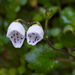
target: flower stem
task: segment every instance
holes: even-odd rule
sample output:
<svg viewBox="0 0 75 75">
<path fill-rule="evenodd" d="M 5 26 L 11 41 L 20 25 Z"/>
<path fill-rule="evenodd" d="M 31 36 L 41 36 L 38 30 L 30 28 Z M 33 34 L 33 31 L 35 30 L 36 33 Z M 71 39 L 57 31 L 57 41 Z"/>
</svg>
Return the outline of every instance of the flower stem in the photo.
<svg viewBox="0 0 75 75">
<path fill-rule="evenodd" d="M 25 21 L 21 19 L 18 19 L 14 21 L 25 23 L 23 24 L 27 24 L 26 23 Z"/>
<path fill-rule="evenodd" d="M 27 23 L 23 20 L 22 19 L 18 19 L 14 21 L 19 22 L 24 26 L 25 30 L 28 30 L 28 26 L 29 27 Z"/>
<path fill-rule="evenodd" d="M 48 19 L 46 19 L 45 22 L 45 30 L 46 38 L 48 38 L 47 32 L 48 30 Z"/>
</svg>

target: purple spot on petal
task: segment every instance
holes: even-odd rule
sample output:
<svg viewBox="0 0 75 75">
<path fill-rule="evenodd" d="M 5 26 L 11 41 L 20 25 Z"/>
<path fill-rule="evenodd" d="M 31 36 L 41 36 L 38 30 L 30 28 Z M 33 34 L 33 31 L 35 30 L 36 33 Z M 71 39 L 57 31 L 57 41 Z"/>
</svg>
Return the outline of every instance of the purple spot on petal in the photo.
<svg viewBox="0 0 75 75">
<path fill-rule="evenodd" d="M 35 41 L 36 41 L 38 37 L 36 35 Z"/>
<path fill-rule="evenodd" d="M 34 40 L 33 43 L 35 42 Z"/>
<path fill-rule="evenodd" d="M 29 37 L 31 37 L 30 35 Z"/>
<path fill-rule="evenodd" d="M 18 35 L 18 32 L 15 34 Z"/>
<path fill-rule="evenodd" d="M 15 36 L 15 34 L 12 35 Z"/>
<path fill-rule="evenodd" d="M 22 36 L 21 39 L 23 39 Z"/>
<path fill-rule="evenodd" d="M 28 37 L 31 37 L 29 34 Z"/>
<path fill-rule="evenodd" d="M 13 36 L 10 37 L 13 38 Z"/>
<path fill-rule="evenodd" d="M 39 40 L 38 38 L 37 41 Z"/>
<path fill-rule="evenodd" d="M 18 36 L 17 38 L 19 38 Z"/>
<path fill-rule="evenodd" d="M 19 41 L 19 39 L 16 40 Z"/>
<path fill-rule="evenodd" d="M 34 35 L 35 35 L 35 33 L 31 33 Z"/>
<path fill-rule="evenodd" d="M 29 43 L 31 42 L 30 40 Z"/>
<path fill-rule="evenodd" d="M 16 39 L 14 39 L 14 43 L 16 43 Z"/>
</svg>

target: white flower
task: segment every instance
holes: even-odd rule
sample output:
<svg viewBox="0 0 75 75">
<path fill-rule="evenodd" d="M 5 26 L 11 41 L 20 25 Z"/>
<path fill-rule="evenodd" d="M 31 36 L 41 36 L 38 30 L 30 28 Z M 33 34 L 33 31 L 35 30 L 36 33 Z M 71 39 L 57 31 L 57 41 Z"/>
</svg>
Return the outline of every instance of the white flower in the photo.
<svg viewBox="0 0 75 75">
<path fill-rule="evenodd" d="M 28 44 L 32 45 L 36 45 L 38 42 L 42 40 L 44 35 L 44 31 L 43 31 L 42 27 L 37 24 L 32 25 L 28 30 L 27 33 L 27 40 Z"/>
<path fill-rule="evenodd" d="M 12 43 L 15 48 L 20 48 L 22 45 L 24 41 L 25 37 L 25 30 L 21 23 L 17 22 L 12 22 L 8 28 L 8 30 L 6 36 L 10 39 Z"/>
</svg>

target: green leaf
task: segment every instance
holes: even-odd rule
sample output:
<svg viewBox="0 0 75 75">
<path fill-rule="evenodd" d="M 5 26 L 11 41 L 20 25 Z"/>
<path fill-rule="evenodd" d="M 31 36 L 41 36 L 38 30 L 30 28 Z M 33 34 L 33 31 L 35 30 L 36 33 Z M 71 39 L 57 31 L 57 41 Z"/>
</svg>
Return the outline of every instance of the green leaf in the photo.
<svg viewBox="0 0 75 75">
<path fill-rule="evenodd" d="M 64 46 L 60 43 L 55 43 L 54 46 L 55 48 L 62 49 L 63 47 Z"/>
<path fill-rule="evenodd" d="M 0 71 L 0 75 L 7 75 L 7 70 L 5 68 L 1 68 Z"/>
<path fill-rule="evenodd" d="M 46 9 L 41 7 L 39 9 L 40 14 L 45 18 L 45 15 Z"/>
<path fill-rule="evenodd" d="M 32 73 L 34 74 L 30 74 L 33 75 L 46 75 L 43 73 Z"/>
<path fill-rule="evenodd" d="M 47 33 L 51 34 L 49 35 L 56 37 L 54 36 L 59 36 L 61 32 L 61 29 L 59 28 L 53 28 L 49 30 L 51 31 Z"/>
<path fill-rule="evenodd" d="M 72 75 L 75 75 L 75 70 L 73 70 Z"/>
<path fill-rule="evenodd" d="M 46 10 L 45 17 L 47 19 L 51 19 L 53 15 L 57 12 L 58 8 L 59 7 L 53 7 L 49 8 Z"/>
<path fill-rule="evenodd" d="M 73 20 L 75 20 L 75 10 L 74 9 L 70 7 L 67 7 L 61 11 L 61 14 L 60 21 L 62 25 L 72 25 Z"/>
<path fill-rule="evenodd" d="M 27 2 L 27 0 L 17 0 L 21 5 L 25 5 Z"/>
<path fill-rule="evenodd" d="M 75 52 L 73 50 L 72 55 L 75 56 Z"/>
<path fill-rule="evenodd" d="M 23 66 L 25 65 L 21 66 L 18 68 L 18 73 L 21 74 L 25 73 L 26 72 L 26 68 Z"/>
<path fill-rule="evenodd" d="M 51 5 L 50 0 L 38 0 L 38 2 L 42 4 L 45 8 L 51 7 Z"/>
<path fill-rule="evenodd" d="M 37 13 L 33 16 L 33 20 L 36 21 L 42 21 L 44 19 L 42 15 L 39 13 Z"/>
<path fill-rule="evenodd" d="M 38 47 L 36 47 L 30 52 L 25 55 L 25 59 L 27 60 L 29 64 L 28 63 L 28 67 L 39 72 L 45 72 L 45 73 L 53 70 L 54 68 L 57 64 L 56 62 L 50 59 L 50 58 L 54 58 L 52 57 L 56 56 L 57 53 L 55 52 L 46 45 L 42 45 Z"/>
<path fill-rule="evenodd" d="M 9 71 L 9 75 L 16 75 L 17 74 L 17 70 L 14 68 L 10 68 Z"/>
<path fill-rule="evenodd" d="M 74 48 L 75 46 L 75 35 L 69 32 L 69 33 L 62 34 L 61 38 L 60 36 L 60 41 L 63 45 L 65 47 L 70 48 Z"/>
<path fill-rule="evenodd" d="M 74 30 L 72 26 L 71 25 L 67 25 L 66 27 L 65 25 L 63 32 L 65 33 L 69 31 L 74 33 Z"/>
</svg>

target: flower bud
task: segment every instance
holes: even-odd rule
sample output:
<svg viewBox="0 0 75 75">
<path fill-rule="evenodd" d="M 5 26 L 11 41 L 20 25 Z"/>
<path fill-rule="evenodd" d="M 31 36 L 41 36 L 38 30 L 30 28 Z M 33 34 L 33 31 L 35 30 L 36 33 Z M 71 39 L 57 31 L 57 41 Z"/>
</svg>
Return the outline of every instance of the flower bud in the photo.
<svg viewBox="0 0 75 75">
<path fill-rule="evenodd" d="M 24 41 L 25 37 L 25 30 L 21 23 L 17 22 L 12 22 L 8 28 L 6 36 L 10 39 L 12 43 L 15 48 L 20 48 L 22 45 Z"/>
<path fill-rule="evenodd" d="M 43 39 L 44 33 L 44 32 L 41 26 L 37 24 L 32 25 L 28 30 L 27 33 L 27 40 L 28 44 L 32 45 L 36 45 L 37 43 Z"/>
</svg>

